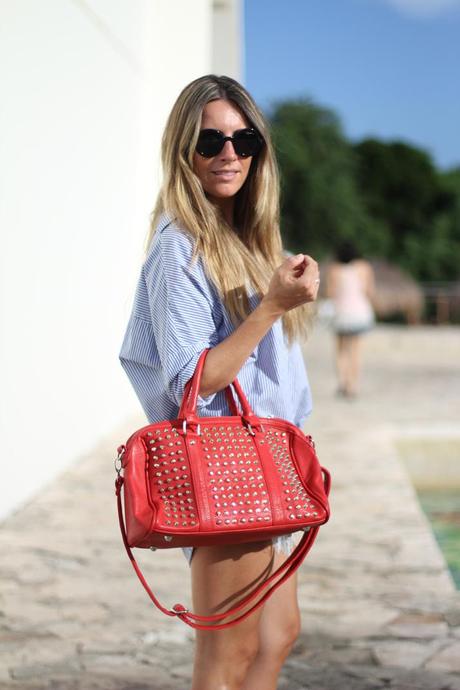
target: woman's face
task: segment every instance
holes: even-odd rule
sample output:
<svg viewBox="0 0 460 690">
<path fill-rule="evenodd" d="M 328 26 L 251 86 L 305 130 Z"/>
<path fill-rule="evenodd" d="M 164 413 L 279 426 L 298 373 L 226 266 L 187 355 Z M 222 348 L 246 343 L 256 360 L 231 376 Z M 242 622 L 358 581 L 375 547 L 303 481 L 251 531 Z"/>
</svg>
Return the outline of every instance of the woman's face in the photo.
<svg viewBox="0 0 460 690">
<path fill-rule="evenodd" d="M 218 204 L 224 200 L 233 197 L 242 187 L 248 175 L 251 164 L 252 158 L 238 156 L 235 152 L 232 142 L 226 141 L 224 146 L 220 153 L 211 158 L 204 158 L 195 151 L 193 161 L 194 171 L 200 180 L 204 190 L 210 199 Z M 250 127 L 249 123 L 239 109 L 230 101 L 220 99 L 208 103 L 203 110 L 200 129 L 218 129 L 226 136 L 232 136 L 235 131 Z"/>
</svg>

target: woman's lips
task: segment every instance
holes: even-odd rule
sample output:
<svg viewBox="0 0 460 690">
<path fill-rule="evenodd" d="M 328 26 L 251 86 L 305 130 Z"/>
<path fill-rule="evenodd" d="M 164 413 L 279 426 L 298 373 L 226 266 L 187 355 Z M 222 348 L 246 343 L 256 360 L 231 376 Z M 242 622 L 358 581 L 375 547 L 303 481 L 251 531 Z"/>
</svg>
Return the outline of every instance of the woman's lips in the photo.
<svg viewBox="0 0 460 690">
<path fill-rule="evenodd" d="M 226 170 L 222 170 L 220 171 L 213 171 L 213 174 L 220 179 L 228 181 L 233 180 L 238 173 L 235 171 Z"/>
</svg>

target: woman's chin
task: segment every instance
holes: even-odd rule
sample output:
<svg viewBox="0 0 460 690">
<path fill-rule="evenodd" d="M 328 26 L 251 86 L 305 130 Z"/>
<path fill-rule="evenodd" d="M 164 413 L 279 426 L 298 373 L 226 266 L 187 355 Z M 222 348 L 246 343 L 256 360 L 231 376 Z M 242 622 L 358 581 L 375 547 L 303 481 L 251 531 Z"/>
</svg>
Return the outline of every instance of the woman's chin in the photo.
<svg viewBox="0 0 460 690">
<path fill-rule="evenodd" d="M 219 185 L 207 190 L 207 193 L 209 197 L 217 200 L 230 198 L 236 195 L 240 189 L 240 185 L 220 184 Z"/>
</svg>

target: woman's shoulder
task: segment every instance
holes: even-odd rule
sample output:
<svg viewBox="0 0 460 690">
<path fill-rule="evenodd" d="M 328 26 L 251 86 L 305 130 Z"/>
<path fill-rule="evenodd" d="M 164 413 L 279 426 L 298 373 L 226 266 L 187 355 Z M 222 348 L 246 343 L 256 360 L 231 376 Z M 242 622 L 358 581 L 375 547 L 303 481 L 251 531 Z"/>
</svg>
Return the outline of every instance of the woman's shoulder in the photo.
<svg viewBox="0 0 460 690">
<path fill-rule="evenodd" d="M 355 259 L 352 263 L 356 270 L 360 272 L 361 274 L 365 275 L 369 275 L 372 271 L 372 267 L 370 263 L 366 260 L 361 258 L 357 259 Z"/>
<path fill-rule="evenodd" d="M 327 264 L 326 271 L 329 277 L 330 277 L 337 274 L 342 270 L 343 264 L 342 264 L 337 261 L 334 260 Z"/>
<path fill-rule="evenodd" d="M 158 220 L 147 251 L 146 258 L 146 264 L 148 265 L 160 259 L 163 262 L 190 266 L 194 255 L 195 243 L 194 239 L 178 220 L 165 213 L 163 213 Z"/>
<path fill-rule="evenodd" d="M 160 273 L 171 284 L 179 285 L 185 276 L 187 280 L 191 280 L 202 291 L 214 295 L 215 288 L 207 273 L 202 256 L 195 251 L 196 241 L 190 232 L 176 219 L 164 213 L 157 222 L 153 236 L 147 252 L 144 268 L 145 274 Z"/>
</svg>

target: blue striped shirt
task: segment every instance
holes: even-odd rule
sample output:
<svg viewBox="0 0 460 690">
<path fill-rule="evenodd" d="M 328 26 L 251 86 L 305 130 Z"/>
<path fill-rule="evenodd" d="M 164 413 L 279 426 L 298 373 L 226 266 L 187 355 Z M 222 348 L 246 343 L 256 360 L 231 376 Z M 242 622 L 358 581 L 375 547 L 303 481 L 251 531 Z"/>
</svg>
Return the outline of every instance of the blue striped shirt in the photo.
<svg viewBox="0 0 460 690">
<path fill-rule="evenodd" d="M 233 332 L 234 327 L 216 288 L 206 275 L 201 257 L 191 263 L 194 240 L 167 216 L 163 215 L 157 228 L 140 272 L 132 310 L 120 352 L 120 361 L 132 384 L 149 421 L 153 422 L 176 418 L 186 382 L 193 374 L 199 357 L 204 349 L 215 346 Z M 311 395 L 300 346 L 297 342 L 289 348 L 283 333 L 281 320 L 278 320 L 259 343 L 241 369 L 238 378 L 255 414 L 264 417 L 274 416 L 284 418 L 301 427 L 311 410 Z M 229 414 L 225 393 L 221 391 L 198 400 L 199 414 L 206 416 L 217 416 Z M 258 298 L 251 298 L 251 308 L 256 306 Z"/>
</svg>

